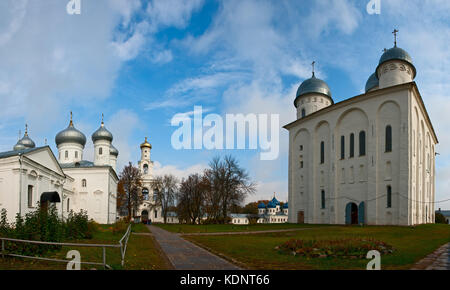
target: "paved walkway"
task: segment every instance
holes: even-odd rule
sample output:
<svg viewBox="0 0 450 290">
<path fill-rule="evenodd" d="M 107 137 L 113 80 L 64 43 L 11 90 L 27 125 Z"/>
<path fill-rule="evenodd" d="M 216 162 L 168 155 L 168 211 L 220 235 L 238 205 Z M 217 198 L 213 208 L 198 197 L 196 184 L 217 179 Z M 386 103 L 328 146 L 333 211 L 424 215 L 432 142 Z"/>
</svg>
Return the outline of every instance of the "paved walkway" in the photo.
<svg viewBox="0 0 450 290">
<path fill-rule="evenodd" d="M 256 234 L 277 233 L 289 232 L 306 230 L 313 229 L 311 228 L 299 228 L 295 229 L 290 229 L 272 230 L 254 231 L 234 232 L 223 232 L 203 233 L 178 233 L 176 234 L 181 236 L 183 235 L 196 236 L 204 236 L 225 235 L 241 235 Z"/>
<path fill-rule="evenodd" d="M 412 269 L 415 270 L 450 270 L 450 243 L 447 243 L 439 248 L 434 252 L 429 255 L 415 264 Z"/>
<path fill-rule="evenodd" d="M 171 233 L 158 227 L 148 225 L 148 227 L 153 234 L 155 239 L 159 244 L 166 255 L 176 270 L 239 270 L 240 268 L 217 256 L 181 238 L 179 235 Z"/>
</svg>

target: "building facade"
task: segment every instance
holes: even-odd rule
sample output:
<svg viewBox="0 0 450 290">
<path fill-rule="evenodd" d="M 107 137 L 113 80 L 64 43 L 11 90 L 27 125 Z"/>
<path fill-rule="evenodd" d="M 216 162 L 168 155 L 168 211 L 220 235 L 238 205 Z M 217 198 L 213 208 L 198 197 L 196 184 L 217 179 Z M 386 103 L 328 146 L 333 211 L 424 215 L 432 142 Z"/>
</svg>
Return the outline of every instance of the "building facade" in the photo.
<svg viewBox="0 0 450 290">
<path fill-rule="evenodd" d="M 114 223 L 117 217 L 116 208 L 116 201 L 118 178 L 115 169 L 118 153 L 117 149 L 112 145 L 113 136 L 105 127 L 103 120 L 99 129 L 91 135 L 95 150 L 93 162 L 83 159 L 86 136 L 74 127 L 72 116 L 68 127 L 56 135 L 55 140 L 58 150 L 58 158 L 56 158 L 49 146 L 37 147 L 28 135 L 28 130 L 25 131 L 24 137 L 17 142 L 12 151 L 0 153 L 0 209 L 5 208 L 8 214 L 8 220 L 13 221 L 18 212 L 23 216 L 37 208 L 38 203 L 49 202 L 54 203 L 62 218 L 67 217 L 71 211 L 78 212 L 82 210 L 86 211 L 90 219 L 102 224 Z"/>
<path fill-rule="evenodd" d="M 367 80 L 365 93 L 335 104 L 328 85 L 314 75 L 300 85 L 294 103 L 297 110 L 297 120 L 285 126 L 289 133 L 289 223 L 339 224 L 404 225 L 413 225 L 434 222 L 435 176 L 435 146 L 438 141 L 418 88 L 414 81 L 416 70 L 408 53 L 396 45 L 382 54 L 376 72 Z"/>
</svg>

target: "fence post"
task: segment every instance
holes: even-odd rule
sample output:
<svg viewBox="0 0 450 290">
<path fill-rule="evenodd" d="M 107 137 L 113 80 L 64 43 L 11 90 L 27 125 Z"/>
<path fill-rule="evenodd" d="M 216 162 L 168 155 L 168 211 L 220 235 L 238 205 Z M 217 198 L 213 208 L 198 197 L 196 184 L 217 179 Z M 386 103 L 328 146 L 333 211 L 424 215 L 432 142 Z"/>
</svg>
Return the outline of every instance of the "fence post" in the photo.
<svg viewBox="0 0 450 290">
<path fill-rule="evenodd" d="M 104 247 L 102 247 L 103 251 L 103 262 L 104 268 L 106 271 L 106 248 Z"/>
</svg>

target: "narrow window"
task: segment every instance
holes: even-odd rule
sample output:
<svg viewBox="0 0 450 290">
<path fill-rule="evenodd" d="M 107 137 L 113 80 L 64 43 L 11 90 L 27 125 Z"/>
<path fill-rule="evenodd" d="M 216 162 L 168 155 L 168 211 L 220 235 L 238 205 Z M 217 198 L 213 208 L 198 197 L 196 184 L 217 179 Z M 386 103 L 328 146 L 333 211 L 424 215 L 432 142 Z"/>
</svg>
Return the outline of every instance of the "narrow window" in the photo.
<svg viewBox="0 0 450 290">
<path fill-rule="evenodd" d="M 351 133 L 350 138 L 350 153 L 349 157 L 352 158 L 354 157 L 354 135 L 355 134 Z"/>
<path fill-rule="evenodd" d="M 324 146 L 324 142 L 322 141 L 320 145 L 320 164 L 324 164 L 325 158 L 325 154 L 324 150 L 325 150 Z"/>
<path fill-rule="evenodd" d="M 325 209 L 325 192 L 323 189 L 321 192 L 321 208 L 324 209 Z"/>
<path fill-rule="evenodd" d="M 300 163 L 300 168 L 303 168 L 304 166 L 304 164 L 302 160 Z"/>
<path fill-rule="evenodd" d="M 99 149 L 99 155 L 102 155 L 103 151 L 101 146 Z"/>
<path fill-rule="evenodd" d="M 75 158 L 78 158 L 78 151 L 75 151 Z"/>
<path fill-rule="evenodd" d="M 28 206 L 29 208 L 33 207 L 33 187 L 32 185 L 28 185 Z"/>
<path fill-rule="evenodd" d="M 67 201 L 67 212 L 71 211 L 70 210 L 70 197 Z"/>
<path fill-rule="evenodd" d="M 392 152 L 392 128 L 389 124 L 387 127 L 386 125 L 385 144 L 385 152 Z"/>
<path fill-rule="evenodd" d="M 69 155 L 68 151 L 65 151 L 65 158 L 67 159 Z"/>
<path fill-rule="evenodd" d="M 392 204 L 392 190 L 391 186 L 387 186 L 387 208 L 391 208 Z"/>
<path fill-rule="evenodd" d="M 301 116 L 302 118 L 306 116 L 306 113 L 304 108 L 302 108 L 301 112 Z"/>
<path fill-rule="evenodd" d="M 341 136 L 341 159 L 345 159 L 345 137 L 343 136 Z"/>
<path fill-rule="evenodd" d="M 155 212 L 155 220 L 157 217 L 158 212 L 156 210 Z"/>
<path fill-rule="evenodd" d="M 87 182 L 86 179 L 83 179 L 82 182 L 82 187 L 86 187 L 87 186 Z"/>
<path fill-rule="evenodd" d="M 365 156 L 366 154 L 366 135 L 365 131 L 361 131 L 359 134 L 359 155 L 361 156 Z"/>
</svg>

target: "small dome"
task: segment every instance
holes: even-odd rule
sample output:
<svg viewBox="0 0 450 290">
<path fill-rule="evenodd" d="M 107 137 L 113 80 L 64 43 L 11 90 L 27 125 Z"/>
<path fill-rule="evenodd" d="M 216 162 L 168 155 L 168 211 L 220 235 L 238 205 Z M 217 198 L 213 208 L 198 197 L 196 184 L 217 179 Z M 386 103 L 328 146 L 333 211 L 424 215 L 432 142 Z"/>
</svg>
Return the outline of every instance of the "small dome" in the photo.
<svg viewBox="0 0 450 290">
<path fill-rule="evenodd" d="M 112 144 L 110 147 L 110 155 L 116 156 L 117 157 L 119 153 L 119 152 Z"/>
<path fill-rule="evenodd" d="M 276 208 L 276 204 L 275 204 L 271 201 L 270 201 L 267 206 L 267 208 Z"/>
<path fill-rule="evenodd" d="M 280 205 L 280 202 L 274 197 L 271 201 L 271 203 L 273 203 L 275 205 Z"/>
<path fill-rule="evenodd" d="M 35 143 L 28 135 L 28 126 L 26 126 L 25 133 L 23 137 L 17 142 L 13 149 L 15 151 L 34 148 L 36 147 Z"/>
<path fill-rule="evenodd" d="M 366 83 L 365 90 L 366 93 L 372 89 L 373 89 L 379 86 L 379 81 L 375 73 L 373 73 L 369 78 Z"/>
<path fill-rule="evenodd" d="M 103 122 L 102 121 L 101 127 L 96 131 L 92 134 L 92 140 L 95 144 L 96 141 L 105 140 L 111 142 L 112 142 L 113 138 L 113 136 L 111 132 L 106 129 Z"/>
<path fill-rule="evenodd" d="M 283 205 L 283 209 L 288 209 L 288 202 L 287 202 Z"/>
<path fill-rule="evenodd" d="M 55 138 L 55 142 L 57 146 L 64 143 L 76 143 L 83 146 L 84 147 L 86 143 L 86 136 L 80 131 L 75 128 L 73 124 L 72 118 L 72 116 L 68 127 L 62 131 L 57 134 Z"/>
<path fill-rule="evenodd" d="M 298 98 L 304 95 L 312 93 L 321 94 L 326 96 L 330 98 L 333 103 L 333 101 L 331 91 L 327 83 L 320 79 L 316 78 L 314 74 L 313 75 L 310 79 L 305 80 L 299 87 L 297 91 L 296 98 L 293 105 L 297 106 L 295 102 L 299 99 Z"/>
<path fill-rule="evenodd" d="M 145 139 L 144 144 L 143 142 L 140 146 L 141 149 L 145 147 L 152 149 L 152 145 L 147 141 L 147 137 L 145 137 Z"/>
<path fill-rule="evenodd" d="M 258 208 L 261 209 L 265 209 L 266 207 L 266 206 L 262 201 L 260 204 L 259 202 Z"/>
<path fill-rule="evenodd" d="M 414 72 L 413 77 L 414 79 L 416 75 L 416 69 L 414 65 L 411 57 L 408 52 L 407 52 L 401 48 L 394 46 L 394 47 L 384 52 L 379 61 L 379 65 L 378 65 L 377 69 L 384 63 L 391 60 L 400 60 L 405 62 L 412 66 Z"/>
</svg>

